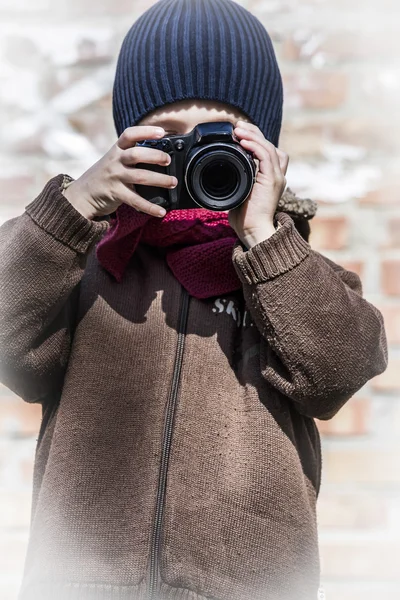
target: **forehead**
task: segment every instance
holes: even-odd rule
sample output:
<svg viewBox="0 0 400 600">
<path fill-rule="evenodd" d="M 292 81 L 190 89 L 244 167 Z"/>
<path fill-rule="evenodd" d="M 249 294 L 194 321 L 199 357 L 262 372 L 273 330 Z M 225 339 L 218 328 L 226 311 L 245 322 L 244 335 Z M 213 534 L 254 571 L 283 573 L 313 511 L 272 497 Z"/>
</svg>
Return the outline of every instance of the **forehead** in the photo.
<svg viewBox="0 0 400 600">
<path fill-rule="evenodd" d="M 175 102 L 165 105 L 154 110 L 142 119 L 143 124 L 153 124 L 161 122 L 171 125 L 192 122 L 195 124 L 203 120 L 208 121 L 225 119 L 234 122 L 240 119 L 249 121 L 246 115 L 237 108 L 231 105 L 225 103 L 207 100 L 186 99 L 184 100 Z"/>
</svg>

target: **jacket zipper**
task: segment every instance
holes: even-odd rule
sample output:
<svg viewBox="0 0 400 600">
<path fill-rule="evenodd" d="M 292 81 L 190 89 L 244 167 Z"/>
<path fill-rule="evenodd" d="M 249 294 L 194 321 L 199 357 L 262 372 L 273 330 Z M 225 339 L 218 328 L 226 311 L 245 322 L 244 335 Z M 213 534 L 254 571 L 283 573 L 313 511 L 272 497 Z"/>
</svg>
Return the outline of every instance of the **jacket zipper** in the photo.
<svg viewBox="0 0 400 600">
<path fill-rule="evenodd" d="M 164 429 L 161 460 L 157 492 L 157 501 L 152 540 L 150 570 L 149 595 L 149 600 L 155 600 L 159 565 L 160 539 L 166 487 L 167 473 L 174 418 L 177 400 L 185 339 L 188 309 L 190 296 L 186 290 L 182 285 L 181 302 L 178 329 L 178 337 L 173 375 L 171 389 L 168 401 Z"/>
</svg>

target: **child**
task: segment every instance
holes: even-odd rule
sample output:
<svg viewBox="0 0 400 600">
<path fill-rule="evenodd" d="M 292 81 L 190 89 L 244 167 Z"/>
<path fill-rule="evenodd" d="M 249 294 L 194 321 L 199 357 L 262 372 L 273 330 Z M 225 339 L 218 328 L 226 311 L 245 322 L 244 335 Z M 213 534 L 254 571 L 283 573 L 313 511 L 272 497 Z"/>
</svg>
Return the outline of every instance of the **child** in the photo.
<svg viewBox="0 0 400 600">
<path fill-rule="evenodd" d="M 1 381 L 28 403 L 41 403 L 43 415 L 36 448 L 30 536 L 19 600 L 129 600 L 133 599 L 316 600 L 320 579 L 316 510 L 321 474 L 320 438 L 314 419 L 330 419 L 371 378 L 387 367 L 387 345 L 382 314 L 363 297 L 360 278 L 313 250 L 307 240 L 315 205 L 285 190 L 288 155 L 277 149 L 282 115 L 282 82 L 270 38 L 259 20 L 232 0 L 160 0 L 139 18 L 125 37 L 118 61 L 112 101 L 118 141 L 102 159 L 76 180 L 62 173 L 51 179 L 23 213 L 0 226 L 2 278 Z M 169 175 L 134 167 L 140 162 L 166 165 L 167 153 L 135 145 L 138 141 L 189 132 L 200 122 L 230 120 L 243 148 L 253 152 L 259 164 L 256 183 L 244 204 L 228 212 L 201 209 L 174 210 L 158 218 L 158 208 L 135 192 L 134 183 L 169 188 L 176 184 Z"/>
</svg>

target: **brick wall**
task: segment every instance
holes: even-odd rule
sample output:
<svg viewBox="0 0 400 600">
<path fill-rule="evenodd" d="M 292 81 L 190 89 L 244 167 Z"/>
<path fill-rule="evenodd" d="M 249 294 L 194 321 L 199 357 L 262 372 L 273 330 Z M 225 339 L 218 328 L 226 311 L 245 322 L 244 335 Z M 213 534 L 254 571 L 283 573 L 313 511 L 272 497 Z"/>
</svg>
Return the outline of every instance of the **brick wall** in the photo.
<svg viewBox="0 0 400 600">
<path fill-rule="evenodd" d="M 400 91 L 400 37 L 398 33 L 400 6 L 396 0 L 364 0 L 356 4 L 341 0 L 241 0 L 241 4 L 258 16 L 272 36 L 284 80 L 285 92 L 284 116 L 280 147 L 289 153 L 288 185 L 299 194 L 319 201 L 318 215 L 312 220 L 311 247 L 361 276 L 365 297 L 383 312 L 390 347 L 388 371 L 367 383 L 330 421 L 317 421 L 323 442 L 323 474 L 318 510 L 322 579 L 326 600 L 374 600 L 398 596 L 400 589 L 400 442 L 400 223 L 399 180 L 400 114 L 398 110 Z M 0 113 L 2 140 L 0 147 L 1 222 L 21 213 L 52 175 L 63 172 L 77 177 L 103 155 L 115 141 L 111 109 L 111 88 L 119 46 L 131 23 L 154 1 L 96 0 L 3 0 L 0 9 Z M 0 387 L 0 598 L 14 600 L 19 586 L 28 536 L 33 458 L 40 421 L 40 407 L 26 405 L 5 387 Z"/>
</svg>

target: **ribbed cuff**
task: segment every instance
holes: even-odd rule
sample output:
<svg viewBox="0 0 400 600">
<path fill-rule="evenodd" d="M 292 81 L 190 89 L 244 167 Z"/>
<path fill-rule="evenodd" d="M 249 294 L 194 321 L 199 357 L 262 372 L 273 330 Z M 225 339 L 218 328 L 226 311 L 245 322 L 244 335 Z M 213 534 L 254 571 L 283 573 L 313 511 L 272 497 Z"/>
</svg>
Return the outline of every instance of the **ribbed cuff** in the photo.
<svg viewBox="0 0 400 600">
<path fill-rule="evenodd" d="M 290 270 L 302 261 L 309 253 L 311 248 L 309 243 L 305 241 L 297 230 L 291 217 L 283 212 L 276 212 L 276 219 L 282 226 L 267 239 L 262 241 L 245 252 L 240 240 L 236 241 L 232 253 L 232 260 L 238 276 L 243 283 L 256 284 L 264 282 Z"/>
<path fill-rule="evenodd" d="M 80 253 L 86 253 L 94 241 L 100 239 L 110 226 L 107 220 L 99 221 L 94 221 L 86 218 L 74 207 L 62 193 L 61 187 L 65 177 L 70 177 L 63 174 L 59 174 L 48 181 L 40 194 L 29 204 L 25 207 L 25 211 L 40 227 L 60 241 L 67 245 L 72 249 Z"/>
</svg>

